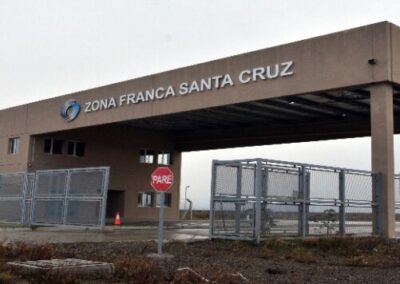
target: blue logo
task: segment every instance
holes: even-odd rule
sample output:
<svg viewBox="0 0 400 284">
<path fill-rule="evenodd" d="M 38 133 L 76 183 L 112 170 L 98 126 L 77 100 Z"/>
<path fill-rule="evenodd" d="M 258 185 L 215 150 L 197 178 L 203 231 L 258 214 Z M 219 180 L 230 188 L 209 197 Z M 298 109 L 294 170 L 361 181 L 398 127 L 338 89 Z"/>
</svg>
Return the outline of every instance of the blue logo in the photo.
<svg viewBox="0 0 400 284">
<path fill-rule="evenodd" d="M 74 100 L 67 100 L 62 106 L 60 110 L 60 114 L 63 119 L 68 122 L 70 122 L 76 119 L 78 116 L 80 112 L 81 108 L 80 104 Z"/>
</svg>

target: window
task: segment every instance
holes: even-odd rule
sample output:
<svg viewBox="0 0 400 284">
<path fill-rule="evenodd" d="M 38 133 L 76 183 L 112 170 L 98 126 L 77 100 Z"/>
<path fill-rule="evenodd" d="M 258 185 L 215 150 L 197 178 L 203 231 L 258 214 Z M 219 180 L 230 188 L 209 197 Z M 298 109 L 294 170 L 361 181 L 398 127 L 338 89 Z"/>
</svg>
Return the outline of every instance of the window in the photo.
<svg viewBox="0 0 400 284">
<path fill-rule="evenodd" d="M 139 193 L 138 194 L 138 207 L 152 207 L 153 203 L 153 193 L 147 192 L 141 192 Z"/>
<path fill-rule="evenodd" d="M 9 141 L 8 153 L 13 155 L 18 154 L 19 150 L 20 138 L 18 137 L 14 137 L 16 138 L 10 138 Z"/>
<path fill-rule="evenodd" d="M 164 193 L 164 206 L 167 207 L 171 207 L 171 193 Z M 160 200 L 161 198 L 160 193 L 157 193 L 156 198 L 156 206 L 159 207 L 160 205 Z"/>
<path fill-rule="evenodd" d="M 62 140 L 51 138 L 44 140 L 44 153 L 53 154 L 62 154 L 63 144 L 63 140 Z"/>
<path fill-rule="evenodd" d="M 81 142 L 68 141 L 68 147 L 67 151 L 68 155 L 79 157 L 83 157 L 85 154 L 85 143 Z"/>
<path fill-rule="evenodd" d="M 154 158 L 155 154 L 153 150 L 143 149 L 141 149 L 140 152 L 140 163 L 153 164 L 154 162 Z"/>
<path fill-rule="evenodd" d="M 162 165 L 171 165 L 172 163 L 172 154 L 169 152 L 159 152 L 157 156 L 157 164 Z"/>
</svg>

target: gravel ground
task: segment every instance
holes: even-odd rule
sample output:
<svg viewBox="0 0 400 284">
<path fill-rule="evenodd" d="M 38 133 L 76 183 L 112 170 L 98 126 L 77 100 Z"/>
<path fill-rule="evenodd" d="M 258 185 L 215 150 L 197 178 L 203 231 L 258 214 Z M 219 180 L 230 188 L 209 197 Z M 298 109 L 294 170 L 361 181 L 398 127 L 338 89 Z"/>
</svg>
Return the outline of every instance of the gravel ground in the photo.
<svg viewBox="0 0 400 284">
<path fill-rule="evenodd" d="M 334 238 L 330 240 L 313 239 L 302 241 L 288 241 L 277 239 L 265 242 L 259 245 L 247 242 L 229 241 L 198 241 L 189 243 L 179 242 L 170 242 L 164 245 L 164 252 L 172 254 L 174 258 L 166 260 L 157 260 L 146 258 L 147 254 L 156 252 L 156 244 L 152 242 L 137 241 L 131 242 L 54 244 L 38 247 L 19 249 L 15 252 L 6 254 L 7 260 L 39 258 L 48 255 L 54 258 L 69 257 L 101 261 L 113 262 L 116 267 L 115 278 L 93 282 L 118 283 L 205 283 L 201 281 L 183 277 L 176 272 L 178 268 L 189 267 L 208 279 L 212 280 L 216 283 L 246 283 L 236 278 L 232 280 L 229 275 L 239 272 L 252 283 L 400 283 L 400 245 L 396 243 L 387 243 L 382 240 L 371 238 L 356 240 L 352 239 L 346 240 Z"/>
</svg>

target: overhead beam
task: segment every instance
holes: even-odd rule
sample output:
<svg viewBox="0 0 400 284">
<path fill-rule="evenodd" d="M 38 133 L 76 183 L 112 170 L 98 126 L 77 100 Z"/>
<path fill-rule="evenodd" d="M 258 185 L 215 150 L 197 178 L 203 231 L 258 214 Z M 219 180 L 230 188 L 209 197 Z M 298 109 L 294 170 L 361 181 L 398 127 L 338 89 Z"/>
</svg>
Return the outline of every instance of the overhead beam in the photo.
<svg viewBox="0 0 400 284">
<path fill-rule="evenodd" d="M 340 97 L 327 93 L 323 93 L 325 92 L 316 94 L 317 95 L 324 98 L 328 99 L 332 101 L 338 102 L 357 107 L 364 109 L 369 112 L 370 108 L 370 104 L 368 103 L 362 102 L 355 100 L 353 100 L 347 97 L 343 96 L 338 96 Z"/>
<path fill-rule="evenodd" d="M 351 113 L 352 116 L 357 117 L 364 117 L 364 115 L 362 115 L 353 111 L 346 110 L 336 106 L 326 105 L 313 101 L 313 100 L 302 97 L 294 97 L 293 100 L 302 104 L 311 106 L 316 108 L 317 109 L 325 110 L 337 115 L 337 117 L 343 117 L 345 113 L 347 117 L 347 114 Z"/>
<path fill-rule="evenodd" d="M 370 121 L 366 119 L 361 121 L 354 120 L 350 122 L 348 121 L 339 121 L 328 123 L 314 123 L 283 125 L 248 127 L 240 127 L 229 129 L 222 129 L 214 131 L 196 131 L 179 134 L 174 136 L 177 147 L 183 151 L 187 151 L 224 148 L 244 146 L 265 145 L 309 141 L 344 138 L 359 137 L 370 135 Z"/>
</svg>

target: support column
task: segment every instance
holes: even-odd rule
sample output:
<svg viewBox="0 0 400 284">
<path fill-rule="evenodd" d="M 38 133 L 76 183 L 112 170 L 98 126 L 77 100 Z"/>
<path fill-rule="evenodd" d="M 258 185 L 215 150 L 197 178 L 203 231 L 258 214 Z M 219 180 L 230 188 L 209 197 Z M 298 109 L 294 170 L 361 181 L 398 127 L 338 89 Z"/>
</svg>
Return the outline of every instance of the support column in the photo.
<svg viewBox="0 0 400 284">
<path fill-rule="evenodd" d="M 380 223 L 380 234 L 386 238 L 395 238 L 395 220 L 394 197 L 394 153 L 393 138 L 394 132 L 393 109 L 393 89 L 391 85 L 387 84 L 381 84 L 370 87 L 371 128 L 372 171 L 381 174 L 381 179 L 379 213 L 378 215 L 380 220 L 373 220 Z"/>
</svg>

